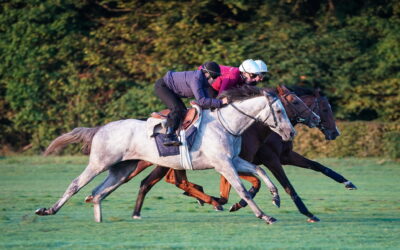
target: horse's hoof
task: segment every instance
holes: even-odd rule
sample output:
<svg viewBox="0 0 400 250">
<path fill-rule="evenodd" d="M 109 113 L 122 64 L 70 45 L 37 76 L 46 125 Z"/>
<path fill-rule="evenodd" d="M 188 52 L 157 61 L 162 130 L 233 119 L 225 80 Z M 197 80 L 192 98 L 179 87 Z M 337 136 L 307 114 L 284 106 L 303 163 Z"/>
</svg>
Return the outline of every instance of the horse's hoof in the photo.
<svg viewBox="0 0 400 250">
<path fill-rule="evenodd" d="M 234 212 L 238 210 L 242 207 L 239 203 L 235 203 L 237 204 L 232 205 L 229 211 L 230 212 Z"/>
<path fill-rule="evenodd" d="M 357 190 L 357 188 L 353 183 L 349 182 L 350 183 L 345 184 L 345 188 L 349 190 Z"/>
<path fill-rule="evenodd" d="M 42 216 L 50 215 L 49 210 L 45 208 L 40 208 L 36 210 L 35 213 L 36 214 Z"/>
<path fill-rule="evenodd" d="M 137 220 L 142 219 L 140 215 L 136 215 L 132 216 L 132 218 Z"/>
<path fill-rule="evenodd" d="M 197 199 L 197 203 L 201 206 L 204 206 L 204 201 L 203 201 L 199 199 Z"/>
<path fill-rule="evenodd" d="M 318 222 L 321 220 L 315 216 L 312 217 L 307 219 L 307 222 L 312 223 Z"/>
<path fill-rule="evenodd" d="M 214 210 L 217 211 L 223 211 L 223 209 L 224 211 L 223 206 L 219 205 L 215 206 L 214 205 Z"/>
<path fill-rule="evenodd" d="M 94 196 L 90 195 L 86 197 L 85 200 L 86 203 L 92 203 L 93 199 L 93 197 Z"/>
<path fill-rule="evenodd" d="M 272 202 L 276 207 L 280 208 L 280 199 L 278 195 L 277 197 L 275 197 L 273 198 Z"/>
<path fill-rule="evenodd" d="M 220 198 L 216 198 L 214 196 L 214 198 L 220 205 L 224 205 L 229 201 L 227 199 L 222 197 Z"/>
<path fill-rule="evenodd" d="M 272 217 L 267 217 L 265 221 L 266 221 L 267 224 L 273 224 L 277 222 L 277 219 L 276 219 Z"/>
</svg>

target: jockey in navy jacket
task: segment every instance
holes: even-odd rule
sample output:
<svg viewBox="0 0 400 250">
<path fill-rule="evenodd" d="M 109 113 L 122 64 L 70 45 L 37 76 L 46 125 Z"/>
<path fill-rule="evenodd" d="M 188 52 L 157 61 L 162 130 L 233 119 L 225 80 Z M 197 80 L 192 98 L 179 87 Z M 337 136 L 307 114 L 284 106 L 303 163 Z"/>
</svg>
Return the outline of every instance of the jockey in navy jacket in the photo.
<svg viewBox="0 0 400 250">
<path fill-rule="evenodd" d="M 203 108 L 221 108 L 222 104 L 221 100 L 217 99 L 209 98 L 207 89 L 211 86 L 201 70 L 195 70 L 197 71 L 192 71 L 178 72 L 168 71 L 163 78 L 164 81 L 168 87 L 170 89 L 181 97 L 195 98 L 197 103 Z"/>
<path fill-rule="evenodd" d="M 195 98 L 197 103 L 203 108 L 220 108 L 222 105 L 227 103 L 227 99 L 220 100 L 218 99 L 210 98 L 208 94 L 211 87 L 211 85 L 220 74 L 220 68 L 218 64 L 214 62 L 206 62 L 200 70 L 179 72 L 168 71 L 164 77 L 156 81 L 155 86 L 155 93 L 161 100 L 171 111 L 168 115 L 166 124 L 167 128 L 167 134 L 164 139 L 163 143 L 167 146 L 175 145 L 176 146 L 180 144 L 175 132 L 181 122 L 186 111 L 186 107 L 181 99 L 182 97 L 191 98 Z"/>
</svg>

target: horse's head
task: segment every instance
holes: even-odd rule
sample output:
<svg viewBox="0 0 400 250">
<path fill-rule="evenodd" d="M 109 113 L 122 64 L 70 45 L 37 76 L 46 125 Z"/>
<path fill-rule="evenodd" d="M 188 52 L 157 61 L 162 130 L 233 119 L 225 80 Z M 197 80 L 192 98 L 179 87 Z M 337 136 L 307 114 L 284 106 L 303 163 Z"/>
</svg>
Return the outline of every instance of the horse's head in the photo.
<svg viewBox="0 0 400 250">
<path fill-rule="evenodd" d="M 313 94 L 305 95 L 300 97 L 310 108 L 312 110 L 320 116 L 321 120 L 320 124 L 317 126 L 324 135 L 326 140 L 335 140 L 340 134 L 336 124 L 331 106 L 326 96 L 322 96 L 318 90 L 314 90 Z"/>
<path fill-rule="evenodd" d="M 298 123 L 302 123 L 306 125 L 311 128 L 318 126 L 320 123 L 320 117 L 311 110 L 295 93 L 291 91 L 283 85 L 277 87 L 278 95 L 293 126 Z"/>
<path fill-rule="evenodd" d="M 272 131 L 273 131 L 281 136 L 282 140 L 287 141 L 292 140 L 296 133 L 296 132 L 289 119 L 287 115 L 284 107 L 281 101 L 276 95 L 271 92 L 264 90 L 263 92 L 268 101 L 269 111 L 266 115 L 265 121 L 264 123 L 270 127 Z"/>
</svg>

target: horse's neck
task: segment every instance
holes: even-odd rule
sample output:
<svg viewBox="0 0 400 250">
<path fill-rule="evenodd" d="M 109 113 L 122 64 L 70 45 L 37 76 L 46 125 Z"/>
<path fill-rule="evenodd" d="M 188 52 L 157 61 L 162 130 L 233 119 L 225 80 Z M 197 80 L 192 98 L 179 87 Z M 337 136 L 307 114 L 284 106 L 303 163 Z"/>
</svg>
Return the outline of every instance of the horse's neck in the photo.
<svg viewBox="0 0 400 250">
<path fill-rule="evenodd" d="M 267 137 L 273 133 L 273 132 L 270 127 L 264 124 L 259 123 L 255 123 L 248 129 L 250 129 L 254 128 L 257 132 L 257 136 L 261 143 L 262 142 L 267 138 Z"/>
<path fill-rule="evenodd" d="M 270 109 L 266 104 L 265 100 L 261 99 L 266 97 L 264 97 L 257 97 L 250 99 L 239 102 L 235 102 L 219 110 L 218 119 L 221 124 L 232 134 L 236 135 L 240 135 L 255 122 L 255 120 L 259 115 L 262 110 L 266 108 Z M 236 107 L 237 109 L 234 108 L 233 105 Z M 241 111 L 236 110 L 238 109 Z"/>
<path fill-rule="evenodd" d="M 313 105 L 315 105 L 316 99 L 316 97 L 309 95 L 305 95 L 307 96 L 300 96 L 300 99 L 310 108 L 312 108 Z"/>
</svg>

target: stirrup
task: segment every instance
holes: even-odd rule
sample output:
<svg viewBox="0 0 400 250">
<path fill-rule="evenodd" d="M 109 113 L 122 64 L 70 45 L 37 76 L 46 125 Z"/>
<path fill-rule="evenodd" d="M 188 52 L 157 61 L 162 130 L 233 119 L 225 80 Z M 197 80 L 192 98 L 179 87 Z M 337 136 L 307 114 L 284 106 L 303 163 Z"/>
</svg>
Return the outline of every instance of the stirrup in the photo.
<svg viewBox="0 0 400 250">
<path fill-rule="evenodd" d="M 166 146 L 180 146 L 181 144 L 181 143 L 175 134 L 167 134 L 163 141 L 163 145 Z"/>
</svg>

